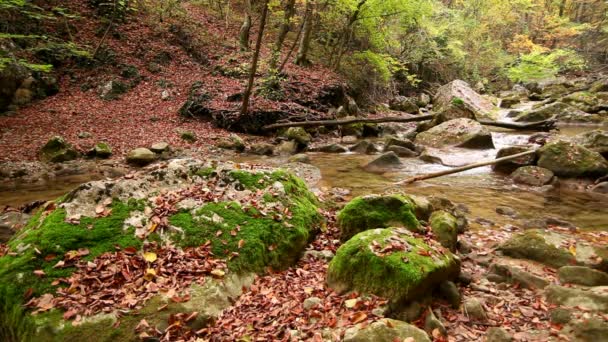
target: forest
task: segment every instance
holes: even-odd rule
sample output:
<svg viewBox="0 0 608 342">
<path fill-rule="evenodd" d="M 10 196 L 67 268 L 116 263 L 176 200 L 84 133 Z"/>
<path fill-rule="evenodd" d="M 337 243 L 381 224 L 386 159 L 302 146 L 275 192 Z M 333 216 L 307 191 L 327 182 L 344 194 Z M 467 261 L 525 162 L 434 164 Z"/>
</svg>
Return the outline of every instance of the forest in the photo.
<svg viewBox="0 0 608 342">
<path fill-rule="evenodd" d="M 317 342 L 608 341 L 608 1 L 593 0 L 0 0 L 0 341 L 312 341 Z"/>
</svg>

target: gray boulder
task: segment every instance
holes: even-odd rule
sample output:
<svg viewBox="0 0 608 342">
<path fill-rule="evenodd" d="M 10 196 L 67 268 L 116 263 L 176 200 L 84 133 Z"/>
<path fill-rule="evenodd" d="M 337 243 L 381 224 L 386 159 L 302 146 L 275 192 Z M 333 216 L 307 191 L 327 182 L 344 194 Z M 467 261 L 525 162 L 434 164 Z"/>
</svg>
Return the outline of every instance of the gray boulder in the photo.
<svg viewBox="0 0 608 342">
<path fill-rule="evenodd" d="M 418 156 L 418 153 L 405 147 L 394 145 L 384 149 L 387 152 L 393 152 L 396 154 L 400 157 L 405 158 L 409 158 Z"/>
<path fill-rule="evenodd" d="M 566 283 L 575 284 L 587 286 L 608 286 L 608 273 L 603 272 L 586 267 L 580 266 L 563 266 L 558 271 L 558 275 L 561 283 Z"/>
<path fill-rule="evenodd" d="M 468 83 L 461 80 L 455 80 L 439 88 L 433 100 L 434 110 L 437 112 L 453 109 L 461 109 L 472 114 L 477 119 L 485 119 L 494 120 L 497 118 L 498 110 L 494 104 L 473 90 Z"/>
<path fill-rule="evenodd" d="M 59 136 L 55 136 L 50 139 L 47 142 L 42 148 L 40 152 L 40 157 L 43 161 L 48 162 L 63 162 L 73 160 L 78 158 L 79 154 L 63 137 Z"/>
<path fill-rule="evenodd" d="M 389 108 L 396 111 L 400 111 L 412 114 L 417 114 L 419 111 L 419 107 L 415 98 L 411 98 L 403 96 L 398 96 L 389 102 Z"/>
<path fill-rule="evenodd" d="M 429 342 L 431 341 L 428 336 L 423 330 L 402 321 L 385 318 L 364 327 L 360 325 L 347 329 L 345 333 L 343 341 L 346 342 L 384 342 L 405 341 L 410 337 L 410 341 L 417 342 Z"/>
<path fill-rule="evenodd" d="M 550 170 L 541 167 L 535 166 L 525 166 L 519 168 L 513 172 L 510 176 L 515 183 L 539 187 L 551 183 L 554 176 L 554 173 Z"/>
<path fill-rule="evenodd" d="M 448 121 L 443 123 L 417 135 L 415 143 L 437 148 L 449 146 L 454 146 L 472 148 L 493 148 L 494 146 L 491 133 L 487 128 L 483 126 L 478 122 L 470 119 L 462 118 Z"/>
<path fill-rule="evenodd" d="M 550 285 L 545 288 L 545 297 L 550 304 L 560 305 L 566 307 L 606 313 L 608 312 L 608 295 L 607 293 L 608 287 L 593 287 L 582 289 L 565 287 L 557 285 Z"/>
<path fill-rule="evenodd" d="M 567 177 L 596 176 L 602 176 L 608 173 L 608 161 L 600 154 L 579 145 L 564 141 L 558 141 L 547 144 L 538 150 L 539 159 L 538 160 L 538 166 L 551 170 L 555 175 Z"/>
<path fill-rule="evenodd" d="M 533 165 L 536 159 L 536 155 L 533 154 L 498 163 L 492 166 L 493 170 L 501 172 L 505 172 L 509 173 L 518 168 L 524 166 Z M 521 153 L 529 151 L 534 147 L 527 145 L 522 145 L 520 146 L 511 146 L 502 148 L 498 151 L 496 155 L 496 159 Z"/>
<path fill-rule="evenodd" d="M 396 153 L 392 152 L 386 152 L 364 165 L 363 169 L 369 172 L 378 173 L 382 173 L 398 169 L 403 165 Z"/>
<path fill-rule="evenodd" d="M 366 140 L 362 140 L 356 144 L 351 147 L 350 146 L 350 151 L 353 152 L 365 154 L 373 154 L 381 151 L 379 149 L 374 143 Z"/>
<path fill-rule="evenodd" d="M 151 163 L 155 161 L 157 157 L 155 153 L 146 148 L 136 148 L 128 153 L 126 157 L 126 161 L 130 164 L 139 166 L 143 166 Z"/>
</svg>

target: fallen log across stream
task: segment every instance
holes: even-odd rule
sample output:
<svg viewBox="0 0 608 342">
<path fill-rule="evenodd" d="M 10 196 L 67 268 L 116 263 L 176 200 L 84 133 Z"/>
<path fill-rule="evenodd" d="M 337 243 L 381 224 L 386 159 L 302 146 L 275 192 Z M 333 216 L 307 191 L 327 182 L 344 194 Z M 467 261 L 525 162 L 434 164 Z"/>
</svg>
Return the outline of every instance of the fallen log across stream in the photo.
<svg viewBox="0 0 608 342">
<path fill-rule="evenodd" d="M 495 164 L 506 161 L 511 160 L 530 155 L 535 154 L 537 150 L 528 151 L 503 157 L 488 161 L 470 164 L 448 170 L 441 171 L 424 175 L 420 175 L 403 180 L 396 183 L 397 185 L 410 184 L 422 180 L 430 179 L 461 172 L 472 169 L 476 168 Z"/>
<path fill-rule="evenodd" d="M 326 120 L 312 121 L 290 122 L 277 123 L 268 125 L 262 127 L 262 131 L 269 131 L 281 128 L 298 127 L 312 127 L 327 126 L 344 125 L 362 123 L 376 123 L 399 122 L 415 122 L 431 120 L 435 118 L 435 114 L 427 114 L 429 115 L 424 115 L 409 117 L 393 117 L 367 118 L 360 118 L 341 120 Z M 556 121 L 553 117 L 547 120 L 525 123 L 502 122 L 483 120 L 478 121 L 483 125 L 520 130 L 531 130 L 548 131 L 555 128 Z"/>
</svg>

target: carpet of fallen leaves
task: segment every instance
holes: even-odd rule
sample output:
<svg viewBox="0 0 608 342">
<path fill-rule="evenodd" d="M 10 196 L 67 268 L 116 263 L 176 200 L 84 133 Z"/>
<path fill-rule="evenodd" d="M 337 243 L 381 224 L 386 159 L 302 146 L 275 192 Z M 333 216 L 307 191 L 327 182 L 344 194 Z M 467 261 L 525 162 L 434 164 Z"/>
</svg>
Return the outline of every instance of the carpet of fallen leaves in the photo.
<svg viewBox="0 0 608 342">
<path fill-rule="evenodd" d="M 112 147 L 115 158 L 134 148 L 151 146 L 154 142 L 164 141 L 176 147 L 196 149 L 211 146 L 215 140 L 227 135 L 226 131 L 215 128 L 208 122 L 180 117 L 178 111 L 187 98 L 191 85 L 198 80 L 212 96 L 209 107 L 225 110 L 237 110 L 241 103 L 227 101 L 227 97 L 244 90 L 245 77 L 226 77 L 216 72 L 216 68 L 230 59 L 242 64 L 249 61 L 250 54 L 238 52 L 237 39 L 240 23 L 236 21 L 227 23 L 224 18 L 199 6 L 185 4 L 185 17 L 174 19 L 199 27 L 201 36 L 206 37 L 204 51 L 208 63 L 198 63 L 177 44 L 169 31 L 170 21 L 161 25 L 142 13 L 117 27 L 120 38 L 110 36 L 105 44 L 116 53 L 116 62 L 99 67 L 85 68 L 69 65 L 58 69 L 60 91 L 57 95 L 38 101 L 10 116 L 0 116 L 0 161 L 35 160 L 39 150 L 50 137 L 60 134 L 82 151 L 88 151 L 96 142 L 105 141 Z M 340 81 L 336 74 L 322 67 L 304 68 L 288 63 L 285 70 L 288 76 L 285 87 L 289 97 L 283 102 L 271 101 L 254 95 L 251 108 L 269 110 L 288 107 L 304 107 L 292 101 L 313 98 L 320 85 Z M 74 42 L 93 47 L 101 39 L 95 34 L 103 25 L 84 0 L 64 4 L 85 19 L 77 21 L 78 31 Z M 121 65 L 135 65 L 141 76 L 141 81 L 119 99 L 109 101 L 99 98 L 99 87 L 113 79 L 120 79 Z M 145 67 L 161 52 L 167 52 L 172 60 L 158 72 L 153 74 Z M 179 138 L 182 131 L 193 131 L 199 139 L 192 144 Z M 269 55 L 269 47 L 263 46 L 262 59 Z M 78 138 L 81 132 L 89 132 L 92 137 Z M 162 91 L 168 92 L 168 99 L 162 100 Z"/>
</svg>

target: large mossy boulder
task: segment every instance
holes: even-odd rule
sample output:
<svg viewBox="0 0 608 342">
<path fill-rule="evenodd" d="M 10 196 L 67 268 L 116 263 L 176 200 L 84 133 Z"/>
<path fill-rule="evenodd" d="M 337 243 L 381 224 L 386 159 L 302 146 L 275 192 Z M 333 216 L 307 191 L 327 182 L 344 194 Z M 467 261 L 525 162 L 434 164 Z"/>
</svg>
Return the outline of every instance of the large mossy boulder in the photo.
<svg viewBox="0 0 608 342">
<path fill-rule="evenodd" d="M 343 341 L 346 342 L 392 342 L 397 341 L 420 342 L 429 342 L 431 341 L 425 332 L 415 326 L 402 321 L 384 318 L 369 325 L 362 326 L 358 325 L 346 330 Z"/>
<path fill-rule="evenodd" d="M 387 228 L 368 230 L 357 234 L 339 248 L 329 266 L 327 274 L 327 282 L 330 287 L 340 293 L 352 290 L 362 293 L 373 294 L 388 299 L 393 307 L 397 308 L 401 305 L 428 295 L 443 281 L 452 280 L 459 275 L 461 261 L 448 250 L 435 241 L 416 237 L 408 230 L 404 228 Z"/>
<path fill-rule="evenodd" d="M 532 229 L 515 235 L 500 245 L 497 249 L 508 256 L 515 258 L 532 260 L 557 268 L 572 265 L 578 265 L 590 267 L 604 271 L 608 271 L 608 247 L 594 245 L 582 240 L 574 241 L 567 236 L 552 231 Z"/>
<path fill-rule="evenodd" d="M 42 161 L 49 162 L 63 162 L 73 160 L 77 158 L 79 154 L 63 137 L 59 136 L 54 136 L 43 146 L 40 152 L 40 157 Z"/>
<path fill-rule="evenodd" d="M 220 278 L 229 286 L 228 277 L 263 272 L 269 269 L 283 269 L 296 262 L 321 225 L 323 220 L 317 209 L 317 200 L 302 180 L 287 171 L 264 168 L 239 168 L 233 163 L 178 159 L 129 179 L 94 181 L 83 185 L 36 213 L 26 226 L 8 242 L 9 253 L 0 258 L 0 303 L 10 299 L 11 306 L 0 306 L 0 327 L 15 324 L 4 316 L 21 308 L 25 293 L 33 299 L 35 309 L 44 308 L 34 321 L 35 331 L 55 331 L 49 341 L 62 341 L 64 327 L 72 327 L 72 323 L 63 321 L 64 310 L 74 309 L 85 319 L 96 317 L 102 312 L 109 314 L 120 311 L 122 325 L 132 317 L 136 323 L 127 330 L 118 329 L 114 337 L 120 340 L 137 340 L 133 327 L 142 319 L 155 323 L 164 312 L 157 310 L 162 303 L 142 315 L 140 310 L 132 310 L 136 305 L 140 307 L 160 289 L 169 290 L 168 285 L 177 286 L 175 292 L 190 291 L 192 300 L 206 297 L 193 308 L 182 300 L 180 312 L 201 312 L 215 304 L 230 303 L 235 299 L 224 287 L 206 290 L 208 279 L 201 290 L 188 286 L 193 279 Z M 104 304 L 68 306 L 70 293 L 63 290 L 71 286 L 86 294 L 83 298 L 91 300 L 97 281 L 83 281 L 83 272 L 96 272 L 101 269 L 112 277 L 111 285 L 101 276 L 105 291 L 114 291 L 113 301 Z M 171 262 L 200 258 L 198 266 L 192 265 L 187 269 L 154 262 L 168 258 L 167 253 L 180 256 Z M 83 333 L 93 328 L 103 332 L 112 330 L 112 321 L 102 320 L 92 325 L 82 324 Z M 132 266 L 129 271 L 108 265 L 121 262 L 125 257 Z M 148 258 L 144 252 L 154 252 L 154 258 Z M 145 267 L 156 268 L 151 276 Z M 29 314 L 18 314 L 30 322 Z M 53 305 L 43 301 L 51 296 Z M 242 286 L 237 284 L 233 287 L 240 291 Z"/>
<path fill-rule="evenodd" d="M 596 176 L 601 176 L 608 173 L 608 162 L 602 155 L 597 152 L 592 151 L 582 146 L 564 141 L 557 141 L 547 144 L 538 150 L 539 159 L 538 160 L 538 166 L 551 170 L 555 175 L 567 177 Z"/>
<path fill-rule="evenodd" d="M 355 198 L 346 205 L 339 213 L 337 218 L 337 222 L 341 232 L 341 239 L 344 241 L 361 232 L 371 229 L 393 227 L 403 227 L 416 232 L 423 232 L 415 214 L 415 204 L 413 200 L 405 196 L 399 195 L 369 195 Z"/>
<path fill-rule="evenodd" d="M 412 114 L 417 114 L 419 111 L 419 107 L 417 104 L 417 99 L 409 97 L 401 96 L 397 96 L 389 102 L 389 108 L 396 111 L 400 111 Z"/>
<path fill-rule="evenodd" d="M 452 251 L 456 250 L 458 231 L 458 223 L 456 217 L 449 213 L 443 210 L 439 210 L 432 213 L 429 220 L 430 225 L 433 233 L 436 239 L 440 242 L 442 246 L 451 250 Z"/>
<path fill-rule="evenodd" d="M 600 105 L 600 101 L 595 93 L 588 92 L 582 91 L 570 94 L 562 98 L 561 101 L 565 103 L 575 107 L 585 112 L 590 113 L 595 113 L 602 109 Z"/>
<path fill-rule="evenodd" d="M 438 148 L 450 146 L 454 146 L 472 148 L 494 148 L 492 136 L 490 131 L 478 122 L 470 119 L 462 118 L 448 121 L 443 123 L 417 135 L 415 142 L 423 145 Z"/>
<path fill-rule="evenodd" d="M 461 80 L 455 80 L 439 88 L 433 100 L 434 108 L 435 112 L 441 112 L 453 107 L 471 114 L 477 119 L 487 119 L 494 120 L 497 118 L 498 108 L 491 102 L 473 90 L 468 83 Z"/>
<path fill-rule="evenodd" d="M 591 148 L 605 156 L 608 154 L 608 131 L 601 129 L 597 129 L 579 134 L 572 138 L 572 142 L 583 146 L 587 148 Z"/>
<path fill-rule="evenodd" d="M 542 107 L 523 112 L 517 116 L 514 120 L 520 122 L 533 122 L 545 120 L 554 117 L 559 121 L 571 123 L 595 123 L 603 121 L 600 116 L 593 114 L 589 114 L 571 105 L 558 101 L 546 105 Z"/>
</svg>

